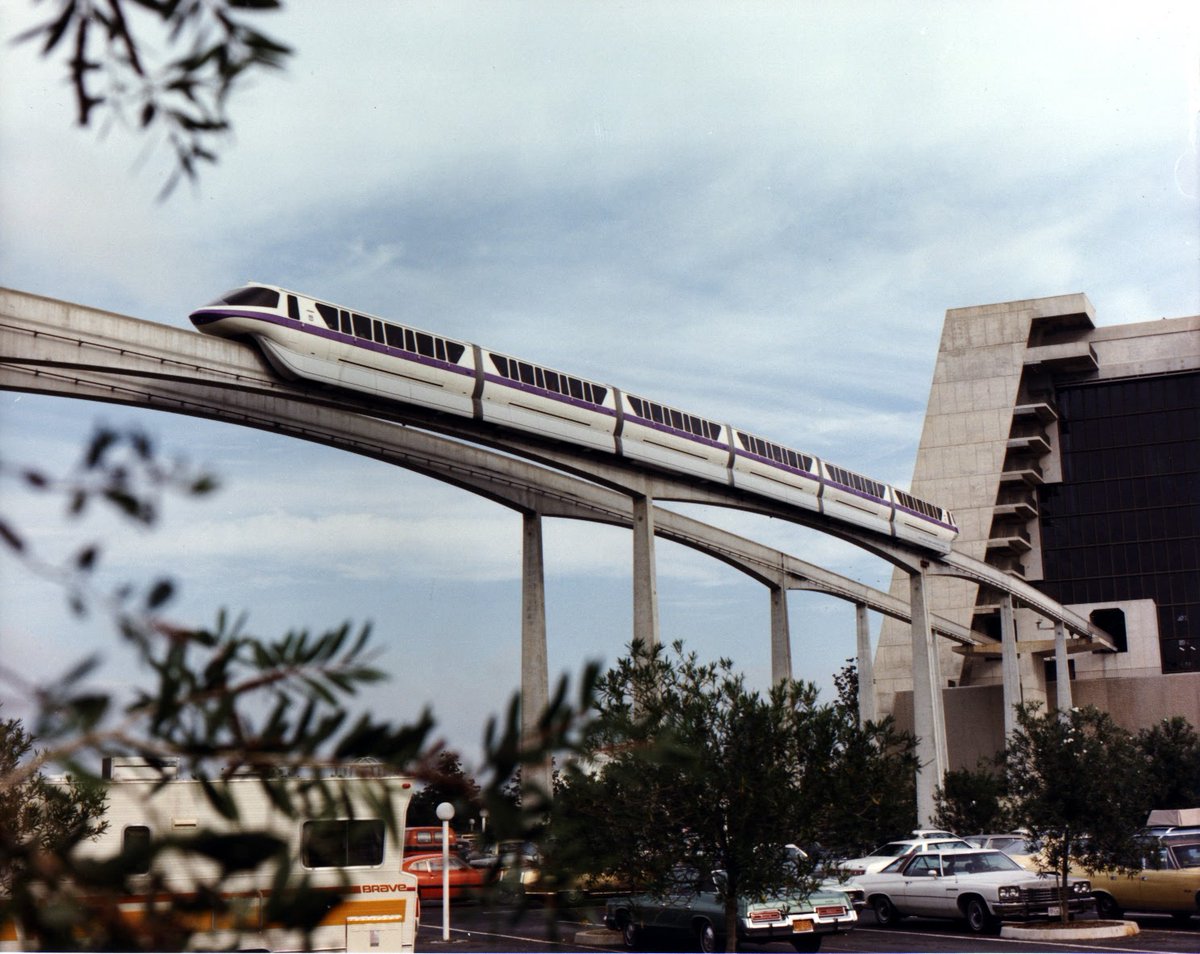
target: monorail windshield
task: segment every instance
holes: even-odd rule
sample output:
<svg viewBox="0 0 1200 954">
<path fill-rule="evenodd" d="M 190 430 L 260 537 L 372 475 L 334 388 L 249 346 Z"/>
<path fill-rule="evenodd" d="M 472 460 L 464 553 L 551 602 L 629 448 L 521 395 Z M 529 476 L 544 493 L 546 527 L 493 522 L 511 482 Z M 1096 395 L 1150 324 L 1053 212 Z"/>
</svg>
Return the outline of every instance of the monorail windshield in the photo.
<svg viewBox="0 0 1200 954">
<path fill-rule="evenodd" d="M 224 293 L 218 298 L 210 303 L 210 305 L 253 306 L 274 309 L 278 307 L 280 296 L 277 290 L 262 287 L 251 286 L 237 288 Z"/>
</svg>

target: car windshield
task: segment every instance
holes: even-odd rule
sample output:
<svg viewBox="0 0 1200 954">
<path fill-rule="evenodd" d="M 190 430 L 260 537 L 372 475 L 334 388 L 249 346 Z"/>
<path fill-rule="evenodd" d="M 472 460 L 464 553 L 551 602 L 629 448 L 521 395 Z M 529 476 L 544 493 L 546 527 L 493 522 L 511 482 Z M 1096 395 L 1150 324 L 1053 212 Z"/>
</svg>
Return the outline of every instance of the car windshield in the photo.
<svg viewBox="0 0 1200 954">
<path fill-rule="evenodd" d="M 943 868 L 946 875 L 958 875 L 985 874 L 1000 871 L 1023 870 L 1020 866 L 1003 852 L 990 850 L 967 853 L 947 853 L 942 855 Z"/>
<path fill-rule="evenodd" d="M 914 846 L 908 842 L 895 842 L 886 844 L 872 852 L 873 856 L 890 857 L 895 857 L 909 853 Z"/>
</svg>

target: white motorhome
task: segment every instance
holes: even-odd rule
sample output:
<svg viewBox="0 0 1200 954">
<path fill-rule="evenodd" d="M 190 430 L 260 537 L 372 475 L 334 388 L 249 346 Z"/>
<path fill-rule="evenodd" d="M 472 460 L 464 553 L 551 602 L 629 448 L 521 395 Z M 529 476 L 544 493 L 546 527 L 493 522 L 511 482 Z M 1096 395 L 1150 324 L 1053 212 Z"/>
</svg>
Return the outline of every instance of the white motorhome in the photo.
<svg viewBox="0 0 1200 954">
<path fill-rule="evenodd" d="M 331 895 L 331 903 L 307 942 L 315 950 L 413 952 L 419 919 L 418 879 L 401 869 L 406 811 L 413 792 L 411 780 L 400 776 L 330 777 L 322 779 L 323 791 L 332 798 L 313 798 L 295 818 L 275 807 L 258 777 L 232 777 L 223 781 L 237 805 L 239 820 L 233 823 L 214 808 L 200 781 L 171 778 L 163 784 L 163 770 L 137 759 L 106 759 L 103 773 L 108 782 L 107 830 L 95 840 L 82 843 L 77 850 L 86 857 L 107 858 L 151 844 L 151 840 L 206 831 L 227 834 L 242 831 L 267 832 L 284 840 L 293 869 L 308 876 L 310 886 Z M 270 864 L 228 876 L 221 883 L 222 898 L 232 902 L 224 913 L 200 914 L 193 946 L 266 950 L 296 950 L 306 943 L 302 933 L 270 923 L 268 909 L 276 867 Z M 134 886 L 148 889 L 121 902 L 122 916 L 136 922 L 149 916 L 151 876 L 160 875 L 167 890 L 185 893 L 202 881 L 210 881 L 219 870 L 213 861 L 168 851 L 154 858 L 154 869 L 134 876 Z M 290 793 L 298 796 L 305 782 L 295 778 L 286 782 Z"/>
</svg>

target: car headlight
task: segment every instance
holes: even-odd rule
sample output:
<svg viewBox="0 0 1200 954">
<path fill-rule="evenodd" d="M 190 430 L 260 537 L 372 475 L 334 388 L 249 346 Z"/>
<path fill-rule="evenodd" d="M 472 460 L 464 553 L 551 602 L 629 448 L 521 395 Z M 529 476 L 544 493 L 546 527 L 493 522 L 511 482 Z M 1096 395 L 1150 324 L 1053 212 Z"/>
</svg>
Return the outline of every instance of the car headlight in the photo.
<svg viewBox="0 0 1200 954">
<path fill-rule="evenodd" d="M 998 894 L 999 900 L 1008 902 L 1019 901 L 1021 897 L 1021 892 L 1020 888 L 1013 886 L 1000 886 Z"/>
<path fill-rule="evenodd" d="M 1091 893 L 1090 881 L 1082 880 L 1073 883 L 1072 888 L 1073 893 L 1080 895 Z"/>
</svg>

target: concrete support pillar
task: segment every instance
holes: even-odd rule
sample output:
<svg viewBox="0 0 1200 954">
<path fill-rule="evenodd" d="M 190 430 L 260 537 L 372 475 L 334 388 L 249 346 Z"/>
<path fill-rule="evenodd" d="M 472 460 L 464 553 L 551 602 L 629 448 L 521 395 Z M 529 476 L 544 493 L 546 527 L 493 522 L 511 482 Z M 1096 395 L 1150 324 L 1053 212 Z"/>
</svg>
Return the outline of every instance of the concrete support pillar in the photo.
<svg viewBox="0 0 1200 954">
<path fill-rule="evenodd" d="M 942 701 L 942 684 L 939 659 L 930 623 L 926 594 L 926 579 L 923 570 L 910 574 L 911 644 L 913 667 L 913 715 L 919 765 L 916 782 L 918 824 L 923 827 L 931 826 L 936 809 L 935 794 L 947 771 L 948 759 Z"/>
<path fill-rule="evenodd" d="M 647 650 L 653 650 L 660 643 L 655 560 L 653 500 L 647 496 L 635 496 L 632 503 L 633 529 L 633 636 L 635 641 L 640 641 Z"/>
<path fill-rule="evenodd" d="M 1004 734 L 1006 741 L 1017 728 L 1016 707 L 1022 702 L 1022 698 L 1016 628 L 1013 604 L 1011 594 L 1005 593 L 1001 595 L 1000 610 L 1001 636 L 1002 687 L 1004 714 Z"/>
<path fill-rule="evenodd" d="M 523 518 L 522 563 L 521 694 L 521 722 L 523 743 L 528 746 L 538 743 L 538 722 L 547 707 L 549 699 L 544 571 L 541 517 L 535 513 L 526 513 Z M 522 790 L 552 794 L 552 772 L 550 759 L 548 755 L 543 763 L 523 765 L 522 770 Z"/>
<path fill-rule="evenodd" d="M 1068 656 L 1066 642 L 1066 632 L 1064 624 L 1060 621 L 1056 621 L 1055 630 L 1055 655 L 1057 679 L 1056 686 L 1056 706 L 1060 714 L 1065 715 L 1073 706 Z"/>
<path fill-rule="evenodd" d="M 787 591 L 785 577 L 781 573 L 779 583 L 769 584 L 771 623 L 771 650 L 772 682 L 776 683 L 791 679 L 793 675 L 790 646 L 790 635 L 787 600 Z"/>
<path fill-rule="evenodd" d="M 855 603 L 856 612 L 858 691 L 859 723 L 863 725 L 877 719 L 873 670 L 873 658 L 871 649 L 868 608 L 865 604 Z"/>
</svg>

